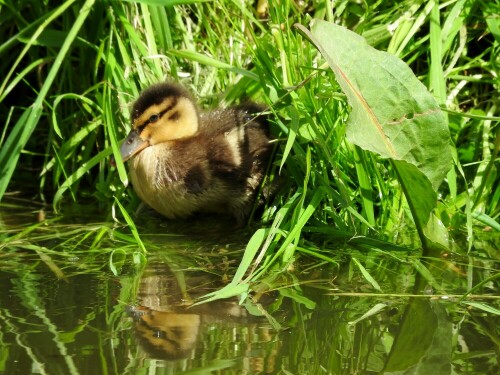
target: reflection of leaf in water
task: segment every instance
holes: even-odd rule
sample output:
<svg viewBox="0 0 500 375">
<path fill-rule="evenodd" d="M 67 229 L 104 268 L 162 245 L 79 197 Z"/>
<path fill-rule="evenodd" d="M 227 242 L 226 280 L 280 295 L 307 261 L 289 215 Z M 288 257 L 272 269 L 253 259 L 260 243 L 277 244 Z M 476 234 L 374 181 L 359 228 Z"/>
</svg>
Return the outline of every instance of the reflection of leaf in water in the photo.
<svg viewBox="0 0 500 375">
<path fill-rule="evenodd" d="M 385 366 L 385 371 L 393 372 L 407 369 L 420 361 L 430 346 L 437 327 L 437 318 L 431 308 L 428 300 L 416 299 L 412 299 L 409 303 L 403 316 L 400 326 L 398 335 L 396 337 Z"/>
<path fill-rule="evenodd" d="M 407 307 L 401 323 L 399 332 L 391 349 L 385 368 L 384 374 L 451 374 L 452 335 L 452 326 L 447 316 L 445 308 L 440 303 L 432 303 L 428 300 L 420 299 L 412 299 Z"/>
</svg>

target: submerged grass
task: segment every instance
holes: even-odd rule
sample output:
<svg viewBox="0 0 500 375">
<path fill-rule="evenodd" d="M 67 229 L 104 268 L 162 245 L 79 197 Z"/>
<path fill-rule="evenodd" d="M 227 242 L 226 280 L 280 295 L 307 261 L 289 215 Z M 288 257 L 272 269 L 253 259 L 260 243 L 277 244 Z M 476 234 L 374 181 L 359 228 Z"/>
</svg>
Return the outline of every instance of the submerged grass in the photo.
<svg viewBox="0 0 500 375">
<path fill-rule="evenodd" d="M 336 262 L 333 255 L 339 242 L 366 249 L 418 249 L 420 245 L 409 209 L 391 164 L 345 141 L 345 123 L 350 110 L 333 75 L 316 49 L 292 26 L 297 23 L 307 26 L 313 17 L 341 24 L 364 36 L 373 47 L 391 52 L 405 61 L 432 92 L 448 116 L 454 164 L 440 188 L 438 205 L 435 212 L 441 226 L 435 228 L 452 253 L 478 253 L 492 263 L 498 257 L 500 201 L 499 152 L 500 146 L 498 82 L 499 50 L 498 5 L 490 1 L 402 2 L 367 1 L 360 4 L 347 1 L 258 3 L 265 8 L 246 2 L 196 2 L 108 1 L 77 3 L 69 0 L 56 7 L 44 2 L 35 7 L 23 1 L 7 0 L 2 6 L 0 29 L 5 38 L 0 45 L 2 80 L 0 84 L 0 113 L 5 120 L 0 141 L 0 196 L 14 190 L 35 191 L 38 196 L 64 213 L 66 202 L 96 200 L 106 213 L 116 201 L 143 254 L 147 251 L 140 237 L 141 228 L 125 212 L 134 212 L 139 202 L 127 184 L 126 168 L 118 157 L 115 170 L 108 159 L 118 152 L 119 143 L 129 129 L 130 104 L 144 86 L 167 79 L 182 82 L 206 105 L 228 105 L 248 98 L 267 104 L 278 149 L 269 176 L 286 175 L 288 180 L 279 195 L 266 206 L 261 225 L 249 242 L 228 294 L 240 294 L 256 282 L 290 268 L 299 256 L 315 257 L 320 262 Z M 377 291 L 379 283 L 367 256 L 353 258 L 352 264 Z M 415 262 L 416 269 L 434 285 L 431 265 Z M 470 275 L 470 290 L 480 281 Z M 483 242 L 484 232 L 492 233 L 490 240 Z M 494 265 L 489 272 L 499 275 Z"/>
</svg>

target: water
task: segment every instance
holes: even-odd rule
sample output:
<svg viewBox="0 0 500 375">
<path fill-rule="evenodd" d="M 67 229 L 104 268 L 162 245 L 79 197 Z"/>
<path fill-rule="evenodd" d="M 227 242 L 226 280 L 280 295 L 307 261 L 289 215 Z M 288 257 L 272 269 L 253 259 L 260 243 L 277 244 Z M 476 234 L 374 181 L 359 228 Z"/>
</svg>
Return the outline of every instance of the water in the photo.
<svg viewBox="0 0 500 375">
<path fill-rule="evenodd" d="M 239 261 L 249 233 L 231 230 L 231 236 L 211 227 L 207 228 L 198 223 L 187 223 L 176 226 L 153 217 L 143 222 L 147 232 L 156 234 L 142 236 L 150 251 L 144 264 L 137 248 L 123 227 L 116 227 L 111 220 L 102 222 L 71 211 L 64 217 L 39 223 L 39 207 L 16 203 L 0 206 L 0 238 L 3 242 L 0 255 L 0 374 L 7 374 L 398 374 L 497 374 L 499 370 L 499 338 L 498 291 L 496 263 L 485 257 L 448 256 L 439 261 L 419 259 L 416 254 L 386 252 L 375 249 L 366 253 L 340 246 L 331 254 L 337 265 L 318 265 L 317 260 L 303 257 L 293 270 L 281 272 L 255 286 L 256 291 L 243 305 L 232 299 L 191 306 L 192 302 L 229 282 Z M 494 278 L 466 299 L 459 301 L 464 292 L 489 276 Z M 420 263 L 432 270 L 433 284 L 415 271 Z M 364 276 L 352 257 L 362 264 L 378 284 L 379 290 Z"/>
</svg>

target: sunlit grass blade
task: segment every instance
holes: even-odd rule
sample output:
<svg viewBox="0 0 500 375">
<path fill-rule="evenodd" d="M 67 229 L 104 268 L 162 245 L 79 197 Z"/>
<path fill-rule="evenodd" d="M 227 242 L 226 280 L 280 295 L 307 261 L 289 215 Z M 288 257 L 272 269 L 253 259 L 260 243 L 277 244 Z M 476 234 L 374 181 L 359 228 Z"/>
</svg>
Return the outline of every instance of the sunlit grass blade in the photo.
<svg viewBox="0 0 500 375">
<path fill-rule="evenodd" d="M 309 309 L 314 310 L 316 307 L 316 303 L 312 300 L 308 298 L 303 295 L 301 290 L 299 289 L 287 287 L 288 288 L 284 288 L 280 289 L 280 294 L 283 296 L 295 301 Z"/>
<path fill-rule="evenodd" d="M 493 275 L 485 278 L 471 288 L 460 298 L 459 302 L 461 302 L 465 300 L 468 296 L 475 293 L 487 284 L 490 283 L 495 280 L 500 278 L 500 272 L 498 272 Z"/>
<path fill-rule="evenodd" d="M 9 82 L 11 77 L 14 73 L 17 67 L 21 62 L 30 49 L 37 40 L 39 36 L 43 33 L 47 26 L 67 10 L 76 0 L 67 0 L 51 13 L 35 31 L 19 54 L 18 55 L 16 61 L 12 65 L 8 73 L 3 77 L 3 81 L 0 87 L 0 95 L 3 96 L 5 88 L 7 87 L 7 83 Z M 73 36 L 68 35 L 66 49 L 72 43 L 72 39 L 76 36 L 75 32 Z M 61 52 L 59 53 L 63 58 L 67 51 L 63 51 L 61 47 Z M 60 67 L 56 66 L 61 64 L 61 59 L 58 64 L 54 64 L 56 70 Z M 27 28 L 22 32 L 25 33 L 32 28 Z M 93 0 L 89 3 L 92 4 Z"/>
<path fill-rule="evenodd" d="M 227 70 L 236 73 L 240 74 L 255 81 L 259 81 L 258 75 L 250 71 L 236 67 L 232 66 L 229 64 L 220 61 L 213 58 L 193 51 L 179 50 L 175 50 L 173 51 L 169 51 L 169 54 L 192 61 L 196 61 L 200 63 L 205 65 Z"/>
<path fill-rule="evenodd" d="M 51 68 L 37 97 L 30 110 L 27 111 L 25 121 L 21 122 L 17 122 L 11 134 L 6 141 L 0 152 L 0 200 L 5 192 L 15 169 L 22 149 L 33 132 L 37 125 L 41 116 L 43 103 L 51 87 L 68 52 L 80 29 L 90 12 L 95 0 L 87 0 L 83 5 L 79 14 L 67 36 Z M 68 1 L 61 6 L 61 13 L 74 2 Z M 7 82 L 8 77 L 6 77 L 4 82 Z M 39 29 L 40 34 L 43 31 Z M 55 17 L 59 13 L 55 13 Z"/>
<path fill-rule="evenodd" d="M 27 244 L 22 247 L 36 252 L 40 258 L 47 266 L 53 273 L 57 278 L 69 282 L 66 276 L 64 273 L 54 260 L 48 255 L 46 251 L 47 249 L 43 247 L 35 245 Z"/>
<path fill-rule="evenodd" d="M 440 15 L 439 4 L 435 3 L 430 14 L 430 56 L 431 62 L 429 78 L 429 88 L 433 93 L 439 104 L 442 105 L 446 102 L 446 84 L 443 69 L 442 59 L 443 53 L 443 41 L 440 22 Z"/>
<path fill-rule="evenodd" d="M 402 18 L 405 18 L 408 23 L 401 23 L 406 26 L 402 34 L 396 34 L 401 41 L 399 43 L 395 43 L 394 47 L 389 46 L 388 51 L 395 54 L 397 56 L 401 55 L 410 42 L 414 36 L 422 26 L 435 5 L 435 1 L 430 1 L 426 3 L 424 8 L 419 12 L 415 11 L 421 6 L 422 3 L 413 3 L 408 13 L 403 15 Z M 414 12 L 417 14 L 412 14 L 410 14 Z"/>
<path fill-rule="evenodd" d="M 354 262 L 361 272 L 363 276 L 372 286 L 375 290 L 380 291 L 381 291 L 380 285 L 378 283 L 366 269 L 359 261 L 356 257 L 351 257 L 352 261 Z"/>
<path fill-rule="evenodd" d="M 368 170 L 368 165 L 365 156 L 363 152 L 358 146 L 354 146 L 353 151 L 356 168 L 359 184 L 360 194 L 363 204 L 363 215 L 372 228 L 375 224 L 375 217 L 373 201 L 372 190 L 373 189 Z M 366 229 L 365 227 L 364 233 L 366 233 Z"/>
<path fill-rule="evenodd" d="M 96 155 L 86 162 L 81 165 L 74 173 L 67 177 L 67 178 L 59 188 L 55 194 L 53 200 L 53 206 L 56 211 L 58 210 L 58 206 L 60 205 L 62 197 L 65 191 L 80 180 L 80 178 L 90 170 L 104 159 L 108 157 L 112 154 L 112 150 L 110 146 Z"/>
<path fill-rule="evenodd" d="M 125 263 L 126 256 L 126 252 L 124 250 L 120 249 L 116 249 L 110 254 L 109 258 L 109 262 L 108 264 L 110 269 L 113 274 L 117 276 L 120 275 L 121 271 L 122 268 Z"/>
<path fill-rule="evenodd" d="M 464 301 L 463 304 L 470 306 L 488 313 L 495 315 L 500 315 L 500 309 L 498 309 L 490 305 L 485 304 L 485 303 L 470 301 Z"/>
<path fill-rule="evenodd" d="M 0 95 L 0 102 L 2 102 L 9 93 L 24 79 L 25 79 L 28 74 L 32 73 L 33 70 L 38 69 L 43 65 L 50 62 L 51 58 L 42 58 L 32 62 L 20 72 L 18 73 L 16 77 L 11 80 Z"/>
<path fill-rule="evenodd" d="M 291 117 L 290 122 L 287 129 L 288 133 L 287 140 L 283 152 L 282 159 L 280 165 L 280 171 L 281 171 L 294 144 L 297 135 L 297 131 L 299 126 L 299 113 L 293 106 L 289 106 L 289 112 Z"/>
<path fill-rule="evenodd" d="M 240 295 L 249 289 L 248 283 L 241 282 L 247 271 L 250 267 L 256 255 L 267 236 L 269 230 L 263 229 L 258 229 L 250 239 L 247 245 L 241 261 L 230 283 L 216 292 L 207 294 L 203 300 L 203 302 L 207 302 L 219 299 L 232 297 Z"/>
<path fill-rule="evenodd" d="M 170 6 L 186 4 L 190 4 L 206 2 L 212 0 L 123 0 L 126 2 L 138 3 L 151 5 L 166 6 Z"/>
<path fill-rule="evenodd" d="M 140 237 L 139 233 L 136 226 L 134 222 L 128 213 L 123 206 L 115 196 L 115 202 L 118 206 L 128 226 L 131 231 L 134 238 L 136 242 L 143 254 L 146 254 L 147 252 L 146 248 Z"/>
<path fill-rule="evenodd" d="M 112 95 L 109 87 L 105 87 L 103 95 L 103 99 L 105 108 L 104 121 L 108 134 L 109 141 L 110 141 L 118 174 L 121 182 L 126 186 L 128 185 L 128 176 L 123 162 L 121 158 L 119 141 L 117 138 L 116 130 L 118 127 L 115 119 L 112 115 L 112 106 L 111 99 Z"/>
<path fill-rule="evenodd" d="M 442 288 L 441 286 L 436 280 L 434 276 L 428 267 L 427 267 L 418 259 L 413 259 L 409 261 L 413 264 L 413 265 L 417 271 L 428 283 L 433 289 L 433 291 L 442 292 Z"/>
<path fill-rule="evenodd" d="M 385 309 L 388 305 L 384 303 L 378 303 L 360 317 L 352 321 L 347 322 L 349 325 L 353 325 L 361 321 L 379 313 L 381 311 Z"/>
<path fill-rule="evenodd" d="M 499 232 L 500 232 L 500 223 L 499 223 L 495 220 L 489 216 L 483 213 L 478 212 L 474 212 L 473 211 L 472 216 L 473 217 L 486 225 Z"/>
</svg>

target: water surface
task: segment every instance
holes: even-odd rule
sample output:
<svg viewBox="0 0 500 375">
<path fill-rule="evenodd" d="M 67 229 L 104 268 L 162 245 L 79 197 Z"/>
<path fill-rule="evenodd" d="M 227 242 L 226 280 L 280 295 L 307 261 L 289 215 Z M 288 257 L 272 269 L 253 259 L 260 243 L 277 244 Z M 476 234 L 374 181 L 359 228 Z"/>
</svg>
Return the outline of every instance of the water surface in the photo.
<svg viewBox="0 0 500 375">
<path fill-rule="evenodd" d="M 224 224 L 202 221 L 173 224 L 150 215 L 139 221 L 143 241 L 150 252 L 144 257 L 125 226 L 117 224 L 101 213 L 82 214 L 77 207 L 60 216 L 40 212 L 41 206 L 12 200 L 0 206 L 0 374 L 399 374 L 499 374 L 498 285 L 493 276 L 499 273 L 497 261 L 487 252 L 495 250 L 487 246 L 477 257 L 443 253 L 439 259 L 421 259 L 417 251 L 397 252 L 381 249 L 361 250 L 342 245 L 326 249 L 334 262 L 317 265 L 317 260 L 305 257 L 298 260 L 292 269 L 282 270 L 254 288 L 258 291 L 244 301 L 232 299 L 192 306 L 200 297 L 230 282 L 251 232 L 229 228 Z M 460 296 L 489 276 L 494 278 L 462 300 Z M 432 270 L 432 283 L 417 272 L 419 263 Z M 378 289 L 361 273 L 358 263 L 376 280 Z"/>
</svg>

